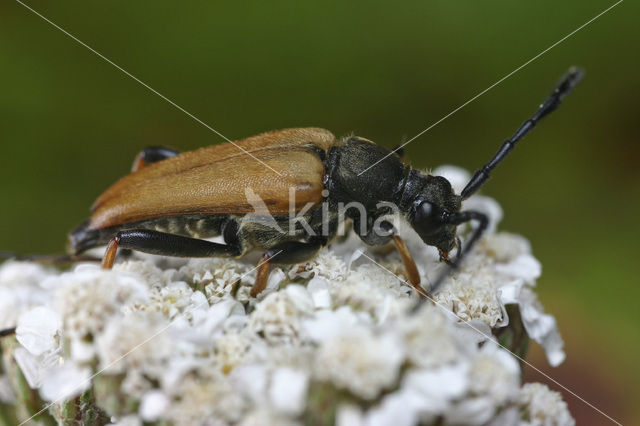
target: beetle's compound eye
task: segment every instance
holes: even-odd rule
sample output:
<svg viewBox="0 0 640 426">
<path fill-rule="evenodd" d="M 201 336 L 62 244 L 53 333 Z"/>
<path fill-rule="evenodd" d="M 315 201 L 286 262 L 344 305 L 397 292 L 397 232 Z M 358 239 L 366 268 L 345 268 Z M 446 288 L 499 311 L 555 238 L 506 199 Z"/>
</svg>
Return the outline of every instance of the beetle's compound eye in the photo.
<svg viewBox="0 0 640 426">
<path fill-rule="evenodd" d="M 433 205 L 433 204 L 427 201 L 423 201 L 416 209 L 415 216 L 415 222 L 422 222 L 429 221 L 433 219 L 432 217 L 436 210 Z"/>
</svg>

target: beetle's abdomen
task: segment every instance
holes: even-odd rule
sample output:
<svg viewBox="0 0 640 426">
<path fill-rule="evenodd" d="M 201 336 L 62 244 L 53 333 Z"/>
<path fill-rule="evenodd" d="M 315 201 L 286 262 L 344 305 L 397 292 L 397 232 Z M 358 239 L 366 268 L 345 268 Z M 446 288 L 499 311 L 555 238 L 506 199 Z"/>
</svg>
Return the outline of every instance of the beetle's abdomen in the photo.
<svg viewBox="0 0 640 426">
<path fill-rule="evenodd" d="M 388 150 L 365 139 L 352 137 L 342 145 L 332 148 L 329 156 L 330 178 L 330 194 L 334 200 L 346 203 L 356 201 L 361 203 L 368 209 L 374 209 L 377 203 L 384 201 L 395 202 L 401 191 L 408 169 L 396 154 L 391 154 Z"/>
</svg>

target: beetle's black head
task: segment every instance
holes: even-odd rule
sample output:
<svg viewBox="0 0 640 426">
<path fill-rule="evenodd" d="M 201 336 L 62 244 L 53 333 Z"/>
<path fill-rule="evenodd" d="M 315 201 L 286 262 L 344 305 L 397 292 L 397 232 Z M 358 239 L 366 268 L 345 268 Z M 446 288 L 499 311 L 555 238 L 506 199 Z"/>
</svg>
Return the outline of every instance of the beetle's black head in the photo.
<svg viewBox="0 0 640 426">
<path fill-rule="evenodd" d="M 443 251 L 448 252 L 455 246 L 456 232 L 456 225 L 450 222 L 452 217 L 459 212 L 461 204 L 461 197 L 455 193 L 449 181 L 445 177 L 428 175 L 418 172 L 409 177 L 405 194 L 410 201 L 407 217 L 411 225 L 425 243 L 429 245 L 434 246 Z"/>
</svg>

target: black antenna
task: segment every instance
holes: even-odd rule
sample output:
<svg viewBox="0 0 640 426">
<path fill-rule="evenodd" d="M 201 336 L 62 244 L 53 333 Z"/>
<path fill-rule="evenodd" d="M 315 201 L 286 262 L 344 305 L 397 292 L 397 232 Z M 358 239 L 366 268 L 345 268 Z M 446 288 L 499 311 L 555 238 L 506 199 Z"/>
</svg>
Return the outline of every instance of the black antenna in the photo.
<svg viewBox="0 0 640 426">
<path fill-rule="evenodd" d="M 570 93 L 573 87 L 579 83 L 584 74 L 580 68 L 572 67 L 569 71 L 562 79 L 545 102 L 541 104 L 539 108 L 533 116 L 524 122 L 511 138 L 505 141 L 491 160 L 475 173 L 461 193 L 463 200 L 474 194 L 490 177 L 490 173 L 511 151 L 515 147 L 516 143 L 532 130 L 536 126 L 537 122 L 554 110 L 559 106 L 563 98 Z"/>
</svg>

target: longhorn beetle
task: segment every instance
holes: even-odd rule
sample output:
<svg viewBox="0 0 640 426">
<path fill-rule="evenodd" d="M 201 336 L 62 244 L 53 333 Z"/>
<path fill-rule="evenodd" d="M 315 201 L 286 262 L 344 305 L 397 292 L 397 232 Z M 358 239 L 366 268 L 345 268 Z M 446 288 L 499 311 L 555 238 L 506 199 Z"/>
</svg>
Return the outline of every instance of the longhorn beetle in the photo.
<svg viewBox="0 0 640 426">
<path fill-rule="evenodd" d="M 492 171 L 539 121 L 556 108 L 582 77 L 582 71 L 573 67 L 557 85 L 551 94 L 501 147 L 489 162 L 475 172 L 460 194 L 455 194 L 449 181 L 443 177 L 430 175 L 404 164 L 399 155 L 360 137 L 337 138 L 327 130 L 316 128 L 301 128 L 273 131 L 239 141 L 211 146 L 184 153 L 161 147 L 148 147 L 136 157 L 132 171 L 107 189 L 93 205 L 91 217 L 70 233 L 68 251 L 73 259 L 89 249 L 106 244 L 107 248 L 101 264 L 105 268 L 113 267 L 118 247 L 154 254 L 183 257 L 240 257 L 256 249 L 263 253 L 251 293 L 255 297 L 265 288 L 271 264 L 292 264 L 307 260 L 333 239 L 343 218 L 338 213 L 338 206 L 345 203 L 357 203 L 362 206 L 366 217 L 347 209 L 346 218 L 352 220 L 354 230 L 368 245 L 382 245 L 393 241 L 402 258 L 409 283 L 421 294 L 425 294 L 415 262 L 393 224 L 389 208 L 380 204 L 392 204 L 426 244 L 438 248 L 441 260 L 451 264 L 436 280 L 429 290 L 434 293 L 451 269 L 457 268 L 488 226 L 488 216 L 478 211 L 461 209 L 462 202 L 480 189 Z M 478 225 L 461 250 L 455 227 L 470 221 L 477 221 Z M 259 197 L 268 211 L 256 212 L 248 196 L 248 192 Z M 291 226 L 290 207 L 309 226 Z M 224 244 L 204 240 L 216 236 L 223 236 Z M 458 252 L 455 260 L 449 260 L 449 253 L 457 246 Z M 270 225 L 258 219 L 268 214 L 273 221 Z"/>
</svg>

